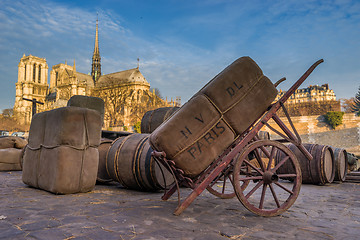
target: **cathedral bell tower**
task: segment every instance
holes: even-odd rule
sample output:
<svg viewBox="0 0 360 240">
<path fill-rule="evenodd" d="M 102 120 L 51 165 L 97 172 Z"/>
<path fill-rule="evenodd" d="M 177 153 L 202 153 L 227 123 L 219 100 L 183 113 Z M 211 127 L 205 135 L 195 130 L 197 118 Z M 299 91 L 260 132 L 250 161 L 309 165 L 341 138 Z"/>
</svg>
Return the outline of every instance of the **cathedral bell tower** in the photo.
<svg viewBox="0 0 360 240">
<path fill-rule="evenodd" d="M 14 115 L 20 124 L 27 124 L 31 122 L 32 116 L 32 102 L 25 100 L 28 99 L 33 100 L 44 103 L 46 96 L 48 92 L 48 85 L 47 81 L 48 77 L 48 66 L 45 58 L 41 58 L 34 56 L 30 55 L 26 56 L 24 54 L 19 63 L 18 68 L 18 81 L 16 84 L 16 94 L 14 108 L 13 107 Z M 39 104 L 38 111 L 44 111 L 44 106 Z"/>
<path fill-rule="evenodd" d="M 93 54 L 92 59 L 92 66 L 91 75 L 95 86 L 95 84 L 101 75 L 101 59 L 99 50 L 98 31 L 98 18 L 96 21 L 96 28 L 95 41 L 95 45 Z"/>
</svg>

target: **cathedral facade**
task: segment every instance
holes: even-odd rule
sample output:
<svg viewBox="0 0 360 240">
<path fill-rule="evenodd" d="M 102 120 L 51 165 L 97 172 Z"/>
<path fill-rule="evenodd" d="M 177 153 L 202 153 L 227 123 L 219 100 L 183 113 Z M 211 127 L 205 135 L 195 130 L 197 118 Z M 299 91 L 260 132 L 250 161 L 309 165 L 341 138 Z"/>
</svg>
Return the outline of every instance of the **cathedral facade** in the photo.
<svg viewBox="0 0 360 240">
<path fill-rule="evenodd" d="M 48 67 L 46 59 L 37 57 L 31 55 L 27 56 L 23 55 L 18 66 L 18 80 L 16 84 L 16 95 L 14 109 L 14 115 L 18 122 L 22 124 L 30 124 L 33 113 L 40 112 L 66 106 L 69 99 L 75 95 L 94 96 L 102 98 L 105 102 L 104 129 L 117 128 L 123 126 L 130 127 L 141 120 L 143 114 L 147 111 L 158 107 L 171 106 L 180 106 L 180 101 L 170 101 L 164 100 L 155 94 L 155 91 L 150 91 L 150 85 L 140 71 L 139 67 L 123 71 L 102 75 L 101 70 L 101 60 L 99 48 L 98 31 L 98 20 L 96 24 L 95 41 L 95 45 L 92 58 L 91 75 L 77 72 L 75 62 L 71 65 L 61 63 L 53 66 L 50 72 L 50 86 L 48 83 Z"/>
</svg>

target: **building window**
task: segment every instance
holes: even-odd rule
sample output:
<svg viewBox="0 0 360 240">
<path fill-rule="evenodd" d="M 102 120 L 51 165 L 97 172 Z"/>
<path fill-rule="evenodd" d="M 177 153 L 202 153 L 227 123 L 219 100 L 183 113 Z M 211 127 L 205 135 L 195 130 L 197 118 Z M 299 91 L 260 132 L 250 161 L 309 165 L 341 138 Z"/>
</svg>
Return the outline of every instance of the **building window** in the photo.
<svg viewBox="0 0 360 240">
<path fill-rule="evenodd" d="M 41 65 L 39 65 L 38 78 L 38 83 L 41 83 Z"/>
<path fill-rule="evenodd" d="M 26 81 L 26 64 L 25 66 L 24 77 L 24 81 Z"/>
<path fill-rule="evenodd" d="M 36 66 L 36 64 L 34 64 L 33 67 L 33 82 L 35 82 Z"/>
</svg>

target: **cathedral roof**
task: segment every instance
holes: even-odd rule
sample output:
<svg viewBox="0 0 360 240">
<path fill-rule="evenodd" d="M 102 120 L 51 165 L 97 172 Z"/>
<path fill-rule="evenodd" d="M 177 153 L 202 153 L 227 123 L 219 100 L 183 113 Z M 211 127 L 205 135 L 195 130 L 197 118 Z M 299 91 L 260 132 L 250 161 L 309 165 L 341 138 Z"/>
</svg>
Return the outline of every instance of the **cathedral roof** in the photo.
<svg viewBox="0 0 360 240">
<path fill-rule="evenodd" d="M 56 70 L 65 75 L 64 77 L 65 79 L 69 79 L 73 77 L 74 75 L 74 67 L 66 64 L 59 64 L 55 66 L 54 65 L 53 69 L 59 69 L 61 70 Z M 78 72 L 75 69 L 75 73 L 76 79 L 78 84 L 85 84 L 90 87 L 94 87 L 94 83 L 91 76 L 90 75 Z"/>
<path fill-rule="evenodd" d="M 92 87 L 94 86 L 94 83 L 91 76 L 90 75 L 78 72 L 76 72 L 76 76 L 79 83 L 86 83 L 87 86 Z"/>
<path fill-rule="evenodd" d="M 55 92 L 57 91 L 53 92 L 47 95 L 45 99 L 47 100 L 45 101 L 55 101 L 56 99 L 57 92 Z"/>
<path fill-rule="evenodd" d="M 145 78 L 139 70 L 138 68 L 133 68 L 135 69 L 131 69 L 114 73 L 103 75 L 100 77 L 96 84 L 98 87 L 105 86 L 117 85 L 127 83 L 137 83 L 142 84 L 149 85 Z"/>
</svg>

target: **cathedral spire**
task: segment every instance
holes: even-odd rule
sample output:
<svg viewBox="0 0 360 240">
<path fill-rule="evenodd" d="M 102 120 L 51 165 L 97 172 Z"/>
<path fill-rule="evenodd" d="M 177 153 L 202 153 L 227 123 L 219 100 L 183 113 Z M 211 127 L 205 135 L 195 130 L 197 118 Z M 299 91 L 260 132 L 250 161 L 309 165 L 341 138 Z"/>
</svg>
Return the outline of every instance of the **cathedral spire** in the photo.
<svg viewBox="0 0 360 240">
<path fill-rule="evenodd" d="M 92 68 L 91 75 L 94 82 L 94 85 L 101 75 L 101 59 L 99 50 L 98 31 L 98 18 L 97 16 L 96 24 L 95 43 L 95 45 L 92 60 Z"/>
<path fill-rule="evenodd" d="M 73 72 L 74 76 L 76 72 L 76 67 L 75 60 L 74 58 Z"/>
</svg>

